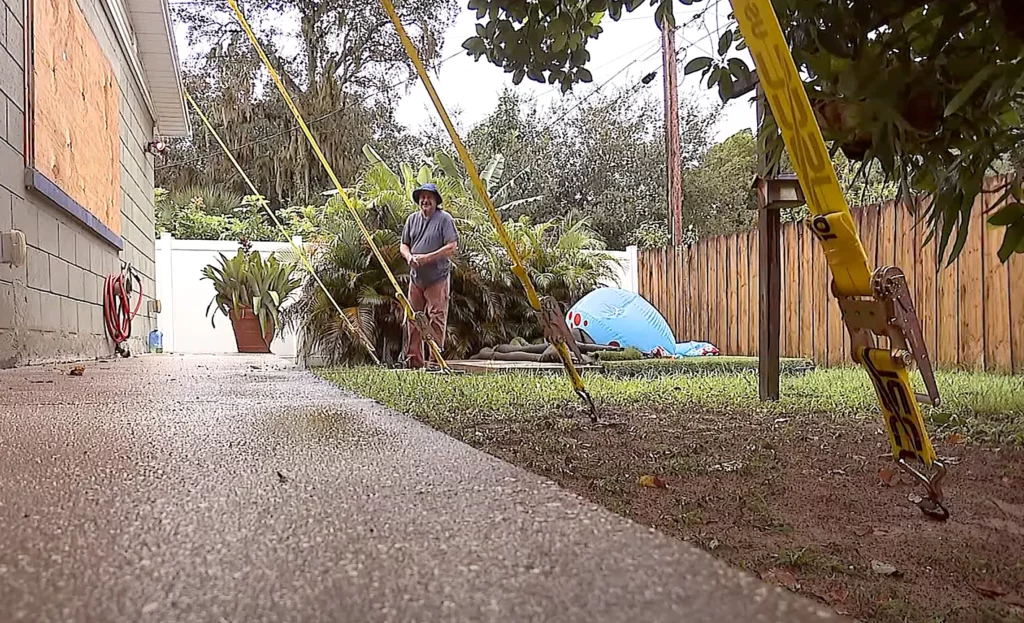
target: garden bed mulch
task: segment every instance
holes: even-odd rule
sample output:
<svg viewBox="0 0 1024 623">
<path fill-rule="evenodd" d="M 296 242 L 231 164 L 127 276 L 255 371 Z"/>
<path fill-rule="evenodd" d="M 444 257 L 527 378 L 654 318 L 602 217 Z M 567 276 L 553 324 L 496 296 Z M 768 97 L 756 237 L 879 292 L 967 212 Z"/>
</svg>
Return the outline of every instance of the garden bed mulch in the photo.
<svg viewBox="0 0 1024 623">
<path fill-rule="evenodd" d="M 936 442 L 937 452 L 951 464 L 945 488 L 951 518 L 943 524 L 926 518 L 907 497 L 921 488 L 894 467 L 884 433 L 868 420 L 832 415 L 754 418 L 722 412 L 691 413 L 622 411 L 605 415 L 626 422 L 623 427 L 595 427 L 555 416 L 526 424 L 493 421 L 447 432 L 496 456 L 550 478 L 573 491 L 634 520 L 700 546 L 732 564 L 861 620 L 884 621 L 1024 622 L 1024 450 L 972 444 L 956 435 Z"/>
</svg>

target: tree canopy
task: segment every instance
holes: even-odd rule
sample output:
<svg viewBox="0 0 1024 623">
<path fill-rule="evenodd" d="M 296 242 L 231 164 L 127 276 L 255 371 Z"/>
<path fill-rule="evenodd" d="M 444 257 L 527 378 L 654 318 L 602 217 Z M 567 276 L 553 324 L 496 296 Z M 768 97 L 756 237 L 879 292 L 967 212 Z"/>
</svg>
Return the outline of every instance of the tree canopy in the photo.
<svg viewBox="0 0 1024 623">
<path fill-rule="evenodd" d="M 610 247 L 620 249 L 631 244 L 667 241 L 666 166 L 662 107 L 643 85 L 590 93 L 586 101 L 578 105 L 560 101 L 544 114 L 522 95 L 510 89 L 502 93 L 496 110 L 468 133 L 467 141 L 477 161 L 486 162 L 493 154 L 503 154 L 508 188 L 519 198 L 537 198 L 517 204 L 503 216 L 514 219 L 524 215 L 538 221 L 569 215 L 587 219 Z M 720 108 L 703 106 L 694 98 L 682 97 L 680 108 L 680 126 L 683 137 L 682 166 L 684 172 L 696 168 L 713 141 Z M 691 224 L 689 200 L 683 216 Z M 709 230 L 702 225 L 698 227 L 702 232 Z"/>
<path fill-rule="evenodd" d="M 403 85 L 411 88 L 414 71 L 389 20 L 377 2 L 345 0 L 276 0 L 269 2 L 239 2 L 270 59 L 341 179 L 353 179 L 366 166 L 360 149 L 370 142 L 386 155 L 398 157 L 409 138 L 393 116 Z M 183 66 L 184 84 L 206 112 L 253 181 L 275 206 L 312 201 L 331 184 L 228 6 L 215 0 L 197 0 L 173 5 L 178 22 L 186 26 L 189 44 L 198 53 Z M 157 184 L 170 188 L 210 185 L 237 178 L 233 168 L 199 120 L 194 118 L 195 136 L 171 143 L 174 160 L 157 165 Z M 409 0 L 394 3 L 427 63 L 435 61 L 457 6 L 455 0 Z"/>
<path fill-rule="evenodd" d="M 584 219 L 609 248 L 622 249 L 631 244 L 659 246 L 668 242 L 665 148 L 661 107 L 645 88 L 629 88 L 594 93 L 583 102 L 560 101 L 543 110 L 532 99 L 510 88 L 501 93 L 495 109 L 466 133 L 467 144 L 477 165 L 495 181 L 488 190 L 506 222 L 526 217 L 536 224 L 565 217 Z M 228 171 L 219 182 L 182 184 L 172 179 L 166 190 L 157 189 L 158 229 L 180 238 L 233 238 L 243 234 L 252 239 L 276 239 L 280 237 L 257 204 L 232 188 L 235 171 Z M 684 139 L 682 168 L 687 180 L 707 180 L 706 191 L 686 195 L 683 224 L 697 237 L 724 231 L 714 221 L 722 215 L 704 205 L 708 202 L 729 203 L 735 191 L 747 197 L 752 173 L 729 162 L 706 160 L 720 108 L 699 104 L 695 98 L 681 99 L 680 124 Z M 406 161 L 434 166 L 438 152 L 443 154 L 449 179 L 466 175 L 446 136 L 407 137 Z M 293 211 L 324 203 L 325 198 L 317 194 L 306 201 L 287 182 L 282 196 L 298 199 L 274 208 L 283 219 Z M 724 180 L 721 174 L 702 175 L 700 171 L 706 165 L 740 176 Z M 353 180 L 369 166 L 364 156 L 358 164 L 363 170 L 348 179 Z M 735 217 L 729 227 L 741 226 Z M 748 153 L 752 167 L 753 148 Z"/>
<path fill-rule="evenodd" d="M 930 192 L 935 198 L 924 215 L 950 260 L 957 256 L 966 240 L 970 215 L 986 175 L 993 172 L 1022 138 L 1020 110 L 1024 102 L 1024 6 L 1016 0 L 776 0 L 772 1 L 826 139 L 850 160 L 862 163 L 861 176 L 876 168 L 897 186 L 902 196 Z M 605 14 L 615 20 L 645 4 L 645 0 L 591 0 L 587 2 L 470 0 L 469 7 L 477 11 L 478 32 L 463 45 L 477 59 L 484 57 L 519 79 L 561 84 L 563 90 L 590 81 L 588 45 L 602 33 Z M 716 56 L 690 60 L 685 71 L 701 74 L 725 101 L 734 97 L 734 85 L 751 70 L 736 53 L 745 47 L 742 34 L 733 24 L 720 32 Z M 991 222 L 1007 227 L 1001 257 L 1024 251 L 1024 210 L 1019 176 L 992 203 L 1011 201 Z M 783 143 L 768 115 L 761 127 L 772 168 L 780 165 Z M 657 27 L 675 24 L 673 0 L 652 0 Z M 721 0 L 677 0 L 683 6 Z"/>
</svg>

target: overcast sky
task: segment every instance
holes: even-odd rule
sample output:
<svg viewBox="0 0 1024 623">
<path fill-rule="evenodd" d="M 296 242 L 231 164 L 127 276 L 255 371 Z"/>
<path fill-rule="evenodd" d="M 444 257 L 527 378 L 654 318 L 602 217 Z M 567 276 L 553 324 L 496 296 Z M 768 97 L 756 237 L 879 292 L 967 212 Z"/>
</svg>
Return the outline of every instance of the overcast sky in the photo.
<svg viewBox="0 0 1024 623">
<path fill-rule="evenodd" d="M 653 8 L 646 5 L 615 22 L 607 16 L 602 24 L 605 30 L 597 40 L 590 43 L 591 59 L 588 66 L 594 77 L 593 84 L 598 85 L 610 80 L 607 87 L 634 85 L 647 73 L 658 69 L 658 78 L 648 87 L 651 93 L 662 101 L 663 87 L 661 68 L 660 33 L 654 22 Z M 511 76 L 482 57 L 478 63 L 463 53 L 443 64 L 437 77 L 432 77 L 446 108 L 461 110 L 461 125 L 470 126 L 484 119 L 494 107 L 501 92 L 507 85 L 536 97 L 541 109 L 561 97 L 576 98 L 572 93 L 561 96 L 558 85 L 542 85 L 526 79 L 518 86 L 512 85 Z M 728 2 L 712 2 L 714 8 L 699 21 L 677 33 L 677 51 L 688 47 L 686 58 L 711 55 L 717 45 L 717 31 L 725 28 L 731 8 Z M 417 82 L 400 104 L 397 112 L 399 120 L 413 131 L 436 116 L 425 89 Z M 755 128 L 754 106 L 744 98 L 727 104 L 716 132 L 719 141 L 745 128 Z M 460 51 L 462 42 L 475 34 L 475 11 L 463 10 L 447 34 L 441 59 Z M 684 77 L 679 68 L 680 97 L 693 97 L 711 103 L 718 102 L 717 91 L 710 91 L 700 84 L 699 74 Z M 676 3 L 676 24 L 683 24 L 708 5 L 704 1 L 689 8 Z"/>
<path fill-rule="evenodd" d="M 574 93 L 562 95 L 557 85 L 543 85 L 527 80 L 515 87 L 510 75 L 483 58 L 477 63 L 460 48 L 464 40 L 475 34 L 475 12 L 463 9 L 447 33 L 441 59 L 462 52 L 442 65 L 433 79 L 445 106 L 452 115 L 459 110 L 459 130 L 463 132 L 486 117 L 493 109 L 500 93 L 507 85 L 535 98 L 541 110 L 562 97 L 577 99 Z M 588 45 L 592 57 L 587 66 L 593 74 L 593 85 L 580 85 L 581 97 L 594 85 L 607 84 L 607 89 L 636 84 L 646 74 L 658 69 L 658 78 L 647 87 L 652 96 L 662 101 L 663 87 L 661 68 L 660 35 L 653 18 L 653 7 L 645 5 L 616 22 L 607 16 L 602 24 L 605 30 L 598 39 Z M 702 18 L 677 32 L 677 48 L 684 63 L 689 58 L 712 55 L 717 44 L 717 34 L 726 28 L 731 3 L 718 0 L 705 0 L 689 7 L 675 4 L 677 25 L 691 22 L 697 13 L 712 5 Z M 436 114 L 423 86 L 417 81 L 403 98 L 397 110 L 398 120 L 414 132 L 435 118 Z M 754 106 L 745 97 L 726 106 L 716 131 L 717 140 L 721 141 L 738 131 L 755 126 Z M 700 84 L 699 74 L 683 77 L 680 66 L 679 77 L 680 98 L 696 98 L 711 104 L 718 101 L 717 91 L 710 91 Z M 175 28 L 182 59 L 188 56 L 183 26 Z M 744 57 L 750 66 L 749 55 Z"/>
</svg>

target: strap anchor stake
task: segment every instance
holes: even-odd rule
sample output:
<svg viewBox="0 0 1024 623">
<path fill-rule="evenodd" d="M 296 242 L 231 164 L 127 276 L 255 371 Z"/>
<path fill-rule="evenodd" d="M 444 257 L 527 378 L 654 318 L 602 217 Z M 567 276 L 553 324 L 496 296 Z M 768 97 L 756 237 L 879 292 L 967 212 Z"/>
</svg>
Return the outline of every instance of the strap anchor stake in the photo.
<svg viewBox="0 0 1024 623">
<path fill-rule="evenodd" d="M 931 463 L 935 470 L 930 477 L 907 462 L 904 458 L 900 458 L 897 463 L 903 470 L 924 485 L 927 495 L 916 502 L 921 511 L 931 518 L 941 521 L 947 520 L 950 515 L 948 510 L 943 504 L 943 493 L 941 487 L 941 483 L 946 474 L 946 468 L 941 461 L 935 460 Z"/>
<path fill-rule="evenodd" d="M 443 357 L 437 339 L 430 324 L 429 319 L 425 312 L 421 311 L 417 311 L 413 313 L 412 324 L 416 327 L 423 339 L 427 341 L 429 349 L 433 353 L 441 372 L 447 374 L 453 372 Z"/>
<path fill-rule="evenodd" d="M 854 359 L 869 371 L 882 404 L 885 422 L 890 434 L 894 457 L 902 470 L 924 485 L 926 496 L 917 501 L 919 508 L 929 517 L 943 521 L 950 515 L 943 503 L 941 484 L 947 469 L 936 457 L 927 435 L 917 402 L 939 406 L 940 397 L 919 321 L 905 275 L 900 268 L 884 265 L 873 272 L 870 280 L 871 296 L 851 296 L 838 293 L 833 281 L 833 292 L 837 298 L 850 335 Z M 905 371 L 914 363 L 920 372 L 926 389 L 926 394 L 915 393 L 910 387 Z M 907 460 L 916 459 L 927 469 L 935 470 L 930 476 Z M 888 349 L 876 348 L 876 337 L 888 338 Z"/>
<path fill-rule="evenodd" d="M 563 361 L 575 392 L 587 407 L 590 420 L 594 423 L 598 423 L 598 416 L 595 405 L 589 393 L 586 389 L 574 363 L 584 363 L 583 355 L 565 322 L 565 312 L 560 304 L 554 297 L 545 296 L 540 298 L 540 310 L 537 314 L 542 326 L 544 338 L 555 347 Z"/>
</svg>

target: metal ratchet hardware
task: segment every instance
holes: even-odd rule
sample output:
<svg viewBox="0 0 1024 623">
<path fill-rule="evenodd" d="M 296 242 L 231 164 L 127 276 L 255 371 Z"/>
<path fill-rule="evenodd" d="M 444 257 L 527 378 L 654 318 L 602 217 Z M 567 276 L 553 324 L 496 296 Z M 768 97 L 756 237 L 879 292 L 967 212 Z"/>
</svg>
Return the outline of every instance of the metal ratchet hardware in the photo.
<svg viewBox="0 0 1024 623">
<path fill-rule="evenodd" d="M 844 321 L 850 333 L 854 361 L 862 363 L 859 354 L 862 348 L 875 348 L 875 335 L 888 337 L 892 355 L 900 359 L 906 366 L 915 363 L 923 378 L 927 394 L 915 394 L 917 401 L 939 407 L 940 399 L 932 367 L 924 341 L 920 323 L 904 273 L 897 267 L 886 266 L 878 269 L 872 274 L 871 285 L 874 298 L 847 296 L 836 293 L 833 281 L 833 294 L 837 297 Z"/>
<path fill-rule="evenodd" d="M 540 310 L 537 314 L 542 326 L 544 338 L 551 344 L 557 348 L 568 349 L 571 359 L 579 363 L 583 363 L 583 356 L 565 321 L 565 313 L 560 303 L 554 298 L 550 296 L 540 298 Z M 592 398 L 579 379 L 578 371 L 572 368 L 570 374 L 572 378 L 574 391 L 587 406 L 589 416 L 592 422 L 598 422 L 596 409 Z"/>
<path fill-rule="evenodd" d="M 889 314 L 889 337 L 891 350 L 899 350 L 905 365 L 909 366 L 911 360 L 915 363 L 923 378 L 927 394 L 915 394 L 919 402 L 930 404 L 936 407 L 941 403 L 933 371 L 924 340 L 921 326 L 903 270 L 895 267 L 887 266 L 875 271 L 872 276 L 872 287 L 876 297 L 889 303 L 886 309 Z"/>
<path fill-rule="evenodd" d="M 854 362 L 865 364 L 863 354 L 876 347 L 876 336 L 889 338 L 890 357 L 909 367 L 913 362 L 921 373 L 927 394 L 914 393 L 917 402 L 938 406 L 941 402 L 933 370 L 924 341 L 921 326 L 904 272 L 897 267 L 883 266 L 874 271 L 871 280 L 872 298 L 837 294 L 834 281 L 831 286 L 840 306 L 844 322 L 849 330 Z M 942 520 L 949 518 L 948 510 L 944 507 L 941 483 L 946 473 L 946 467 L 937 459 L 931 462 L 935 472 L 929 476 L 909 463 L 906 458 L 914 458 L 911 452 L 897 458 L 898 466 L 925 486 L 927 497 L 916 503 L 927 516 Z"/>
<path fill-rule="evenodd" d="M 540 299 L 541 305 L 541 310 L 539 315 L 545 339 L 552 344 L 562 343 L 567 345 L 578 363 L 582 361 L 582 354 L 565 322 L 565 314 L 559 302 L 551 296 L 545 296 Z"/>
</svg>

